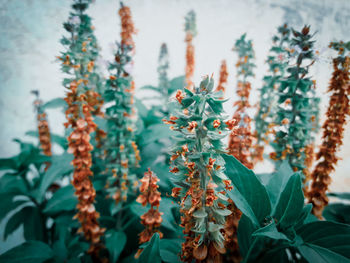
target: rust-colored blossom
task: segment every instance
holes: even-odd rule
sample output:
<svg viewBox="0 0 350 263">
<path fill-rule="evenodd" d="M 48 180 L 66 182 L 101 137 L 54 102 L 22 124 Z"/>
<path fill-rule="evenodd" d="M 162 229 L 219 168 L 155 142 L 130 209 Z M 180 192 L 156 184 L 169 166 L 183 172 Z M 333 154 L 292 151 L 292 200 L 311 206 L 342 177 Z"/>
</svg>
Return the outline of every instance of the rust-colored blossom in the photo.
<svg viewBox="0 0 350 263">
<path fill-rule="evenodd" d="M 39 91 L 36 90 L 31 92 L 37 96 L 37 97 L 35 101 L 34 102 L 34 106 L 36 110 L 37 114 L 37 118 L 38 132 L 40 145 L 45 155 L 50 156 L 52 155 L 51 146 L 51 140 L 50 131 L 46 114 L 42 108 L 42 102 L 39 98 Z"/>
<path fill-rule="evenodd" d="M 134 25 L 131 14 L 130 8 L 121 4 L 121 8 L 119 10 L 119 15 L 121 19 L 121 41 L 122 45 L 131 46 L 133 50 L 135 45 L 134 43 L 132 35 L 137 33 L 135 32 L 137 32 L 134 26 Z"/>
<path fill-rule="evenodd" d="M 193 121 L 188 123 L 188 128 L 186 129 L 190 132 L 193 132 L 198 125 L 196 121 Z"/>
<path fill-rule="evenodd" d="M 227 82 L 228 76 L 228 74 L 226 62 L 227 61 L 223 60 L 221 65 L 220 72 L 219 80 L 218 84 L 216 88 L 216 91 L 222 91 L 220 92 L 225 93 L 226 89 Z"/>
<path fill-rule="evenodd" d="M 346 119 L 350 114 L 349 97 L 350 93 L 349 72 L 350 56 L 344 54 L 343 42 L 338 43 L 331 43 L 330 46 L 339 51 L 339 56 L 333 59 L 333 67 L 334 69 L 328 90 L 331 94 L 329 105 L 326 115 L 327 117 L 323 125 L 323 130 L 322 143 L 316 156 L 318 162 L 311 175 L 312 182 L 307 195 L 309 202 L 313 204 L 313 214 L 319 218 L 322 218 L 322 213 L 329 200 L 326 194 L 331 181 L 330 174 L 335 171 L 335 166 L 339 158 L 336 154 L 343 142 L 342 141 L 344 134 L 344 127 L 346 123 Z"/>
<path fill-rule="evenodd" d="M 148 204 L 150 205 L 150 209 L 146 213 L 141 216 L 141 223 L 146 227 L 139 235 L 139 242 L 140 244 L 148 242 L 150 240 L 154 233 L 159 233 L 161 239 L 163 235 L 159 230 L 159 228 L 162 222 L 162 217 L 163 213 L 159 211 L 159 206 L 161 198 L 161 194 L 158 190 L 159 186 L 156 184 L 159 180 L 155 174 L 149 168 L 147 172 L 144 173 L 144 177 L 140 180 L 141 184 L 140 188 L 140 194 L 136 200 L 136 201 L 144 206 Z M 142 249 L 136 255 L 137 258 L 141 253 Z"/>
</svg>

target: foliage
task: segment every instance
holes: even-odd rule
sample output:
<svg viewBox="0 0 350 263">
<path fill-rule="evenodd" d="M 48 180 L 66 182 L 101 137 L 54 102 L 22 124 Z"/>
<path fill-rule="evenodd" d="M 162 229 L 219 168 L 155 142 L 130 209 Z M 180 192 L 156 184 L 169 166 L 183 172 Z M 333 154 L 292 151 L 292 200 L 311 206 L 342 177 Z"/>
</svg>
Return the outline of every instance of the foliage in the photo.
<svg viewBox="0 0 350 263">
<path fill-rule="evenodd" d="M 230 183 L 225 176 L 223 168 L 224 162 L 219 153 L 223 151 L 222 139 L 232 127 L 232 121 L 224 122 L 223 117 L 223 100 L 219 99 L 217 93 L 213 93 L 214 83 L 212 78 L 206 77 L 193 92 L 187 89 L 176 91 L 176 104 L 179 108 L 165 122 L 171 125 L 171 129 L 177 132 L 176 142 L 173 147 L 171 159 L 173 163 L 171 170 L 175 175 L 174 183 L 178 186 L 172 189 L 172 197 L 180 197 L 182 218 L 181 226 L 184 227 L 185 241 L 182 246 L 181 259 L 186 262 L 190 262 L 194 260 L 207 260 L 220 261 L 221 254 L 225 252 L 224 245 L 225 238 L 221 232 L 224 227 L 225 219 L 231 212 L 226 208 L 227 198 L 222 192 L 225 188 L 229 188 Z"/>
<path fill-rule="evenodd" d="M 254 152 L 256 161 L 262 161 L 265 146 L 269 144 L 271 140 L 271 129 L 273 125 L 273 122 L 277 107 L 277 88 L 284 76 L 288 64 L 287 59 L 287 52 L 286 48 L 289 46 L 290 38 L 290 30 L 286 24 L 285 25 L 278 27 L 278 34 L 272 37 L 273 45 L 269 51 L 267 62 L 269 66 L 269 74 L 263 77 L 263 85 L 260 91 L 260 99 L 257 113 L 255 117 L 255 136 L 257 141 L 254 147 Z"/>
<path fill-rule="evenodd" d="M 303 171 L 303 180 L 307 179 L 308 172 L 306 168 L 305 160 L 307 156 L 305 150 L 307 146 L 313 143 L 314 138 L 313 121 L 316 117 L 317 111 L 315 105 L 319 99 L 313 95 L 314 83 L 308 76 L 309 68 L 314 62 L 314 55 L 313 46 L 314 42 L 309 32 L 309 27 L 306 26 L 299 32 L 292 30 L 294 37 L 291 41 L 291 47 L 295 48 L 292 53 L 295 58 L 296 65 L 291 58 L 287 71 L 289 74 L 287 78 L 281 81 L 278 91 L 279 96 L 278 101 L 279 104 L 275 121 L 277 125 L 275 130 L 276 136 L 273 145 L 275 152 L 271 154 L 272 159 L 277 161 L 278 166 L 282 160 L 287 159 L 294 171 Z"/>
<path fill-rule="evenodd" d="M 243 262 L 349 262 L 348 245 L 347 240 L 350 236 L 350 226 L 338 223 L 318 220 L 310 214 L 312 208 L 310 204 L 304 206 L 304 198 L 302 189 L 301 172 L 292 172 L 287 163 L 283 163 L 280 168 L 264 185 L 253 172 L 242 165 L 232 156 L 224 155 L 227 174 L 231 180 L 234 187 L 228 194 L 243 213 L 238 230 L 238 238 L 240 246 L 240 251 L 243 257 Z"/>
<path fill-rule="evenodd" d="M 238 62 L 236 63 L 238 83 L 237 84 L 237 95 L 239 99 L 233 105 L 237 107 L 232 118 L 236 120 L 238 127 L 236 131 L 230 135 L 228 149 L 230 154 L 236 157 L 241 162 L 249 168 L 253 168 L 253 163 L 250 154 L 253 137 L 251 131 L 251 118 L 247 111 L 251 106 L 249 103 L 249 97 L 251 89 L 251 85 L 249 81 L 249 78 L 254 76 L 253 69 L 255 66 L 253 62 L 255 58 L 252 41 L 250 40 L 246 40 L 246 34 L 243 34 L 240 39 L 237 40 L 233 49 L 238 55 Z"/>
</svg>

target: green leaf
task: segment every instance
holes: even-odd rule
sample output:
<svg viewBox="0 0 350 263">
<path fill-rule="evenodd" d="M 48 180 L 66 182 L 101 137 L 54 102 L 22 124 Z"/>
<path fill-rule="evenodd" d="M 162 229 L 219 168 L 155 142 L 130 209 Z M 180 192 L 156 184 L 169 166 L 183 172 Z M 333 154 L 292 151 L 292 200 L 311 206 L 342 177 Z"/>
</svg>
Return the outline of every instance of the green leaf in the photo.
<svg viewBox="0 0 350 263">
<path fill-rule="evenodd" d="M 291 226 L 296 224 L 302 212 L 304 204 L 304 198 L 302 190 L 302 185 L 300 175 L 299 173 L 294 173 L 291 177 L 288 182 L 279 199 L 274 213 L 273 213 L 278 222 L 278 225 L 283 228 L 287 228 Z"/>
<path fill-rule="evenodd" d="M 323 212 L 323 216 L 326 220 L 330 221 L 334 221 L 336 222 L 350 224 L 350 205 L 341 203 L 331 203 L 325 207 L 325 209 Z"/>
<path fill-rule="evenodd" d="M 42 105 L 42 109 L 44 110 L 51 109 L 61 108 L 61 107 L 63 108 L 67 106 L 67 104 L 64 99 L 60 98 L 56 98 L 54 99 L 53 99 Z"/>
<path fill-rule="evenodd" d="M 74 194 L 74 189 L 72 185 L 68 185 L 64 187 L 57 190 L 48 202 L 47 202 L 43 212 L 49 214 L 56 214 L 63 211 L 69 211 L 74 210 L 78 202 L 77 198 Z"/>
<path fill-rule="evenodd" d="M 345 193 L 330 193 L 328 194 L 329 196 L 336 197 L 340 199 L 346 200 L 350 200 L 350 193 L 349 193 L 343 192 Z"/>
<path fill-rule="evenodd" d="M 324 221 L 317 221 L 305 225 L 298 229 L 297 234 L 301 236 L 305 243 L 319 246 L 328 249 L 345 257 L 350 258 L 350 227 L 349 225 L 332 222 Z"/>
<path fill-rule="evenodd" d="M 209 105 L 212 109 L 214 113 L 219 114 L 221 114 L 223 110 L 222 101 L 220 100 L 214 100 L 213 98 L 209 98 L 207 101 Z"/>
<path fill-rule="evenodd" d="M 271 206 L 269 198 L 267 192 L 265 188 L 258 179 L 253 172 L 240 163 L 237 159 L 230 155 L 223 154 L 222 156 L 226 163 L 226 174 L 231 181 L 234 187 L 232 191 L 227 192 L 230 198 L 233 200 L 235 204 L 242 212 L 244 214 L 251 219 L 254 225 L 259 226 L 263 222 L 266 217 L 270 215 L 271 210 Z"/>
<path fill-rule="evenodd" d="M 168 91 L 168 95 L 170 95 L 177 90 L 180 89 L 180 90 L 184 88 L 185 84 L 185 76 L 178 76 L 180 77 L 176 77 L 171 80 L 170 83 Z"/>
<path fill-rule="evenodd" d="M 14 157 L 8 158 L 1 158 L 0 161 L 0 170 L 17 170 L 18 155 Z"/>
<path fill-rule="evenodd" d="M 29 241 L 11 249 L 0 256 L 0 262 L 13 263 L 40 263 L 53 258 L 54 254 L 50 247 L 46 244 L 42 242 L 36 241 Z"/>
<path fill-rule="evenodd" d="M 6 217 L 6 216 L 10 211 L 14 210 L 19 206 L 27 202 L 27 200 L 18 200 L 14 201 L 14 199 L 15 195 L 6 193 L 4 194 L 0 194 L 0 201 L 1 199 L 0 206 L 0 212 L 1 210 L 0 217 L 0 223 L 2 219 Z"/>
<path fill-rule="evenodd" d="M 301 254 L 307 261 L 307 262 L 328 263 L 349 263 L 350 261 L 350 260 L 338 254 L 324 248 L 314 245 L 310 244 L 306 244 L 298 247 L 298 249 Z"/>
<path fill-rule="evenodd" d="M 183 241 L 184 240 L 178 239 L 161 239 L 160 242 L 160 254 L 162 261 L 172 263 L 180 263 L 181 261 L 179 257 L 179 254 L 181 250 L 181 245 Z"/>
<path fill-rule="evenodd" d="M 163 139 L 169 138 L 172 136 L 173 132 L 173 131 L 170 130 L 169 127 L 163 124 L 153 124 L 155 125 L 151 125 L 144 130 L 143 131 L 140 135 L 141 138 L 140 145 L 145 145 L 158 140 Z"/>
<path fill-rule="evenodd" d="M 280 240 L 285 240 L 290 241 L 284 234 L 278 231 L 275 223 L 273 221 L 272 223 L 264 227 L 260 228 L 253 233 L 252 236 L 257 236 L 266 237 L 271 239 Z"/>
<path fill-rule="evenodd" d="M 124 232 L 117 232 L 113 230 L 109 230 L 106 234 L 105 242 L 107 250 L 108 249 L 110 262 L 117 262 L 118 259 L 125 246 L 127 239 L 127 237 Z"/>
<path fill-rule="evenodd" d="M 160 244 L 159 246 L 160 240 L 159 235 L 158 233 L 154 233 L 151 239 L 146 245 L 141 254 L 139 258 L 139 262 L 146 263 L 161 263 L 160 248 Z"/>
<path fill-rule="evenodd" d="M 19 195 L 24 194 L 28 194 L 27 186 L 25 184 L 23 180 L 20 176 L 12 174 L 5 174 L 1 177 L 0 184 L 0 193 L 13 194 L 17 194 Z"/>
<path fill-rule="evenodd" d="M 42 181 L 40 182 L 40 186 L 38 190 L 37 195 L 38 200 L 42 201 L 44 197 L 44 195 L 48 187 L 54 182 L 59 179 L 60 179 L 65 175 L 69 173 L 73 170 L 73 165 L 72 167 L 71 162 L 73 159 L 73 155 L 66 153 L 61 154 L 63 155 L 57 156 L 53 156 L 52 158 L 51 165 L 43 177 Z"/>
<path fill-rule="evenodd" d="M 239 221 L 237 237 L 238 239 L 239 247 L 242 257 L 245 258 L 245 257 L 248 252 L 253 240 L 252 236 L 253 232 L 258 228 L 253 225 L 251 218 L 250 220 L 246 215 L 243 214 L 240 219 Z"/>
<path fill-rule="evenodd" d="M 267 191 L 269 195 L 272 205 L 274 209 L 277 204 L 277 202 L 289 179 L 293 174 L 294 173 L 289 164 L 288 161 L 283 161 L 282 163 L 276 172 L 271 175 L 270 178 L 267 183 L 266 188 Z"/>
</svg>

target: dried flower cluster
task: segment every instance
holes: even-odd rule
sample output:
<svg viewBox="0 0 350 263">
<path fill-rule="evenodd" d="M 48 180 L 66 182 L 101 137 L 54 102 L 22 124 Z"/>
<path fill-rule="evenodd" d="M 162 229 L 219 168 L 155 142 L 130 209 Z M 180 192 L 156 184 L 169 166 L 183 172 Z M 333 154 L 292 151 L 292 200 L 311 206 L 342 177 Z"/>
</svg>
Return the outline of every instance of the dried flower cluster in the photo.
<svg viewBox="0 0 350 263">
<path fill-rule="evenodd" d="M 94 149 L 90 143 L 90 134 L 96 130 L 96 125 L 93 121 L 92 113 L 98 114 L 101 106 L 100 99 L 100 95 L 93 89 L 96 89 L 96 73 L 94 70 L 94 59 L 96 59 L 97 46 L 93 34 L 93 30 L 90 17 L 84 13 L 91 1 L 76 1 L 72 6 L 74 10 L 70 17 L 68 22 L 64 24 L 65 29 L 70 33 L 70 38 L 63 37 L 61 43 L 68 48 L 59 58 L 62 62 L 62 71 L 70 75 L 70 78 L 66 78 L 63 82 L 68 91 L 65 100 L 68 105 L 66 112 L 67 121 L 65 125 L 66 128 L 71 127 L 72 131 L 68 138 L 69 145 L 68 152 L 74 155 L 72 163 L 74 167 L 74 171 L 72 183 L 76 190 L 75 194 L 78 198 L 77 213 L 75 217 L 81 222 L 81 227 L 78 231 L 83 233 L 85 237 L 90 243 L 89 253 L 96 256 L 101 246 L 100 241 L 100 237 L 104 233 L 104 229 L 100 227 L 98 222 L 99 214 L 95 209 L 94 202 L 96 193 L 91 182 L 90 177 L 94 175 L 91 170 L 92 161 L 91 152 Z"/>
<path fill-rule="evenodd" d="M 48 123 L 47 116 L 43 109 L 43 104 L 39 97 L 39 91 L 35 90 L 31 92 L 35 95 L 36 95 L 36 98 L 34 102 L 34 106 L 37 114 L 38 132 L 40 145 L 43 151 L 43 152 L 46 156 L 50 156 L 52 155 L 51 146 L 51 140 L 50 131 Z"/>
<path fill-rule="evenodd" d="M 135 141 L 134 130 L 134 121 L 133 117 L 134 113 L 133 103 L 134 83 L 131 73 L 133 67 L 132 54 L 135 46 L 132 37 L 135 31 L 129 7 L 122 5 L 119 11 L 122 23 L 121 38 L 121 42 L 115 55 L 115 61 L 109 65 L 110 77 L 106 83 L 106 90 L 104 96 L 105 101 L 110 104 L 106 111 L 105 117 L 107 120 L 107 138 L 105 144 L 107 167 L 110 173 L 108 180 L 107 190 L 112 198 L 118 203 L 120 201 L 126 201 L 130 187 L 138 186 L 135 177 L 134 170 L 140 160 L 140 155 Z"/>
<path fill-rule="evenodd" d="M 182 245 L 181 259 L 185 262 L 191 262 L 195 260 L 199 262 L 222 262 L 222 255 L 226 252 L 225 243 L 226 235 L 224 230 L 226 217 L 232 213 L 226 208 L 228 199 L 225 194 L 225 189 L 231 189 L 230 182 L 224 173 L 224 166 L 225 162 L 218 152 L 223 152 L 223 146 L 221 141 L 233 127 L 234 121 L 230 120 L 225 122 L 222 117 L 223 109 L 222 105 L 223 100 L 219 98 L 220 93 L 213 93 L 214 83 L 212 78 L 206 77 L 199 86 L 195 88 L 193 93 L 187 89 L 177 91 L 175 105 L 178 110 L 164 123 L 171 124 L 171 129 L 178 132 L 177 142 L 173 148 L 171 159 L 173 165 L 170 171 L 174 174 L 177 186 L 172 190 L 172 196 L 180 199 L 181 225 L 184 229 L 185 241 Z"/>
<path fill-rule="evenodd" d="M 278 34 L 272 38 L 273 44 L 266 62 L 269 64 L 269 74 L 263 77 L 263 86 L 260 90 L 260 99 L 258 107 L 258 111 L 255 117 L 255 132 L 254 136 L 256 139 L 256 144 L 254 145 L 253 160 L 255 163 L 263 160 L 264 147 L 269 144 L 271 140 L 271 135 L 274 117 L 277 109 L 277 91 L 280 80 L 284 77 L 286 68 L 288 64 L 286 47 L 287 49 L 289 47 L 290 37 L 290 30 L 285 23 L 283 26 L 278 27 Z"/>
<path fill-rule="evenodd" d="M 195 57 L 194 53 L 195 49 L 193 43 L 192 44 L 193 38 L 197 35 L 196 22 L 196 16 L 195 12 L 192 10 L 186 15 L 185 20 L 185 31 L 186 35 L 185 39 L 186 45 L 186 66 L 185 70 L 186 80 L 186 88 L 188 89 L 192 89 L 193 87 L 193 82 L 192 80 L 194 72 L 195 66 Z"/>
<path fill-rule="evenodd" d="M 251 40 L 247 41 L 244 33 L 236 42 L 233 50 L 238 53 L 238 61 L 236 65 L 237 69 L 238 82 L 237 89 L 237 93 L 239 100 L 234 103 L 236 110 L 233 117 L 237 122 L 238 126 L 235 133 L 231 133 L 229 140 L 228 151 L 243 164 L 248 168 L 252 169 L 253 165 L 250 154 L 253 138 L 251 130 L 251 119 L 247 111 L 251 106 L 249 102 L 249 97 L 251 89 L 251 85 L 247 78 L 254 76 L 253 69 L 255 66 L 253 62 L 254 58 L 254 54 L 252 42 Z"/>
<path fill-rule="evenodd" d="M 149 169 L 144 173 L 144 177 L 140 180 L 141 184 L 140 189 L 139 187 L 141 193 L 136 200 L 136 201 L 144 206 L 148 204 L 150 205 L 150 209 L 146 213 L 141 216 L 141 223 L 145 226 L 145 230 L 142 231 L 139 235 L 139 243 L 145 243 L 149 241 L 154 233 L 158 232 L 162 238 L 162 233 L 158 229 L 160 226 L 162 221 L 162 217 L 161 217 L 163 213 L 159 212 L 159 206 L 161 199 L 161 194 L 158 190 L 159 186 L 156 184 L 159 180 L 155 174 Z"/>
<path fill-rule="evenodd" d="M 338 57 L 333 59 L 333 67 L 334 69 L 328 90 L 331 95 L 327 113 L 326 112 L 327 118 L 322 126 L 323 130 L 322 144 L 316 157 L 318 162 L 311 175 L 312 182 L 307 195 L 309 202 L 313 204 L 313 214 L 322 219 L 322 213 L 324 208 L 328 203 L 328 198 L 326 193 L 331 182 L 330 174 L 335 171 L 335 166 L 339 159 L 336 154 L 342 144 L 342 140 L 344 135 L 344 127 L 346 123 L 346 119 L 350 114 L 349 98 L 350 92 L 349 72 L 350 66 L 350 61 L 349 50 L 343 42 L 330 43 L 330 47 L 338 51 L 339 52 Z"/>
<path fill-rule="evenodd" d="M 226 89 L 228 74 L 226 62 L 226 60 L 223 60 L 221 64 L 220 71 L 219 81 L 217 87 L 216 86 L 216 91 L 220 91 L 224 94 L 226 90 Z"/>
<path fill-rule="evenodd" d="M 317 107 L 319 100 L 315 95 L 315 87 L 314 83 L 308 76 L 309 68 L 314 62 L 314 56 L 312 36 L 309 32 L 309 27 L 305 26 L 301 32 L 293 31 L 294 37 L 291 42 L 291 55 L 295 57 L 296 63 L 291 59 L 287 71 L 290 73 L 288 77 L 282 80 L 278 90 L 279 97 L 278 100 L 279 105 L 275 123 L 277 124 L 275 131 L 276 138 L 272 145 L 276 151 L 270 155 L 272 159 L 277 161 L 277 165 L 282 160 L 287 159 L 294 171 L 303 171 L 305 181 L 307 179 L 308 171 L 306 166 L 307 152 L 311 152 L 307 148 L 308 145 L 313 144 L 315 132 L 315 120 L 318 112 Z"/>
</svg>

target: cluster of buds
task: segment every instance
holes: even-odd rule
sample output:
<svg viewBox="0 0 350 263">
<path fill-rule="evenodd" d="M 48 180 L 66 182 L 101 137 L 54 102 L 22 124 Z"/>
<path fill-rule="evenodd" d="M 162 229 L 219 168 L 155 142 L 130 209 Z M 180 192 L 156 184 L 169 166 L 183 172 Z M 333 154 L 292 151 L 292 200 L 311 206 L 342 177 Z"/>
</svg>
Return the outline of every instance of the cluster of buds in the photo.
<svg viewBox="0 0 350 263">
<path fill-rule="evenodd" d="M 228 75 L 227 67 L 226 62 L 224 59 L 221 64 L 220 71 L 219 81 L 217 87 L 216 86 L 216 91 L 220 92 L 220 91 L 224 94 L 225 92 L 227 83 Z"/>
<path fill-rule="evenodd" d="M 227 209 L 228 199 L 225 194 L 225 189 L 231 189 L 230 182 L 224 172 L 225 162 L 219 153 L 224 150 L 221 141 L 230 131 L 234 125 L 232 120 L 224 121 L 222 116 L 223 110 L 221 94 L 213 92 L 214 83 L 212 78 L 206 77 L 193 92 L 187 89 L 177 92 L 174 104 L 174 115 L 164 122 L 170 124 L 172 130 L 178 132 L 179 138 L 173 148 L 171 159 L 172 165 L 170 172 L 174 173 L 176 187 L 172 190 L 172 197 L 180 199 L 181 225 L 184 229 L 185 241 L 182 245 L 181 259 L 185 262 L 202 262 L 222 262 L 222 256 L 226 251 L 225 247 L 226 239 L 225 227 L 226 217 L 232 213 Z"/>
<path fill-rule="evenodd" d="M 76 0 L 72 6 L 74 10 L 71 14 L 68 22 L 64 24 L 65 29 L 70 33 L 70 38 L 63 37 L 61 43 L 68 48 L 59 58 L 62 62 L 62 71 L 72 76 L 64 80 L 64 84 L 68 91 L 65 100 L 68 106 L 65 114 L 67 121 L 65 124 L 66 129 L 70 127 L 72 131 L 68 138 L 69 145 L 68 152 L 73 154 L 74 158 L 72 162 L 74 169 L 72 184 L 75 188 L 75 194 L 78 198 L 77 213 L 75 216 L 79 221 L 81 225 L 78 231 L 83 233 L 85 237 L 90 243 L 89 253 L 97 258 L 101 245 L 100 238 L 106 229 L 101 228 L 98 222 L 99 214 L 96 210 L 94 204 L 96 194 L 90 178 L 94 175 L 91 169 L 92 161 L 91 151 L 94 149 L 90 142 L 90 134 L 95 131 L 97 127 L 93 120 L 93 114 L 97 115 L 100 114 L 101 102 L 101 97 L 96 91 L 98 84 L 96 81 L 98 75 L 95 71 L 95 65 L 94 61 L 98 55 L 98 47 L 93 32 L 93 28 L 90 17 L 84 13 L 90 2 L 89 0 Z"/>
<path fill-rule="evenodd" d="M 136 28 L 135 30 L 134 24 L 132 20 L 131 11 L 129 7 L 123 5 L 122 1 L 121 3 L 121 7 L 119 10 L 119 15 L 121 19 L 121 42 L 122 46 L 128 46 L 132 48 L 130 49 L 134 49 L 135 45 L 132 35 L 136 33 Z"/>
<path fill-rule="evenodd" d="M 169 62 L 169 55 L 167 45 L 164 43 L 162 43 L 160 50 L 158 61 L 158 66 L 157 70 L 159 75 L 158 76 L 159 81 L 158 88 L 160 93 L 163 100 L 162 104 L 162 110 L 161 110 L 163 115 L 168 115 L 169 113 L 168 104 L 170 97 L 171 93 L 170 88 L 170 84 L 168 76 Z"/>
<path fill-rule="evenodd" d="M 146 213 L 141 216 L 141 223 L 145 226 L 145 230 L 142 231 L 139 235 L 139 242 L 140 244 L 148 242 L 151 238 L 153 234 L 157 232 L 162 238 L 162 233 L 158 230 L 160 226 L 162 221 L 162 217 L 161 217 L 163 213 L 159 212 L 159 206 L 161 199 L 161 194 L 158 190 L 159 186 L 156 184 L 159 180 L 155 174 L 149 169 L 144 173 L 144 177 L 140 180 L 141 184 L 139 189 L 141 193 L 136 200 L 136 201 L 144 206 L 148 204 L 150 205 L 150 209 Z"/>
<path fill-rule="evenodd" d="M 39 95 L 39 90 L 35 90 L 31 92 L 36 96 L 36 98 L 34 102 L 34 106 L 37 114 L 38 132 L 40 145 L 43 151 L 43 152 L 46 156 L 50 156 L 52 155 L 51 146 L 51 142 L 50 131 L 48 123 L 47 116 L 42 107 L 42 100 L 40 100 Z"/>
<path fill-rule="evenodd" d="M 260 90 L 260 99 L 257 113 L 255 117 L 255 131 L 254 136 L 256 139 L 256 144 L 254 145 L 253 158 L 253 162 L 256 163 L 263 160 L 264 147 L 269 144 L 271 140 L 271 137 L 274 117 L 277 109 L 277 89 L 279 82 L 284 76 L 286 68 L 288 64 L 286 57 L 287 57 L 287 52 L 286 48 L 289 46 L 290 40 L 290 30 L 286 24 L 277 28 L 279 33 L 272 38 L 273 44 L 266 62 L 269 64 L 269 74 L 263 77 L 264 86 Z"/>
<path fill-rule="evenodd" d="M 349 50 L 343 42 L 338 42 L 336 43 L 331 43 L 329 46 L 339 52 L 338 57 L 333 59 L 333 67 L 334 69 L 328 90 L 331 94 L 330 100 L 327 112 L 326 114 L 327 118 L 322 126 L 323 130 L 322 143 L 316 157 L 318 162 L 311 175 L 312 182 L 309 188 L 307 195 L 309 202 L 313 204 L 313 214 L 322 219 L 322 213 L 324 208 L 328 203 L 328 198 L 326 193 L 331 182 L 330 174 L 335 171 L 335 166 L 339 159 L 336 154 L 342 144 L 342 140 L 344 135 L 344 127 L 346 123 L 346 119 L 350 114 L 349 98 L 350 92 L 349 72 L 350 68 L 350 61 Z"/>
<path fill-rule="evenodd" d="M 194 37 L 197 35 L 196 22 L 196 16 L 195 12 L 192 10 L 186 15 L 185 20 L 185 31 L 186 35 L 185 39 L 186 45 L 186 66 L 185 70 L 186 82 L 186 88 L 188 89 L 192 89 L 193 87 L 193 83 L 192 79 L 194 74 L 195 64 L 195 57 L 194 50 L 195 50 L 194 46 L 192 42 Z"/>
<path fill-rule="evenodd" d="M 105 99 L 109 105 L 106 110 L 105 118 L 107 119 L 107 137 L 104 144 L 106 155 L 107 167 L 110 173 L 108 179 L 106 187 L 110 195 L 117 203 L 121 201 L 126 202 L 130 187 L 135 188 L 137 185 L 136 177 L 133 170 L 137 167 L 140 160 L 140 154 L 137 146 L 135 142 L 134 127 L 134 119 L 133 96 L 135 85 L 131 75 L 130 69 L 133 65 L 132 56 L 132 52 L 135 46 L 132 37 L 135 31 L 129 7 L 125 6 L 122 3 L 119 12 L 122 27 L 121 32 L 121 43 L 115 55 L 115 61 L 109 65 L 110 77 L 106 82 Z"/>
<path fill-rule="evenodd" d="M 309 27 L 305 26 L 301 32 L 292 31 L 294 36 L 291 42 L 291 46 L 303 50 L 295 57 L 296 63 L 289 61 L 288 72 L 290 72 L 289 76 L 281 81 L 278 90 L 279 97 L 278 100 L 279 105 L 276 116 L 275 139 L 271 144 L 274 148 L 275 152 L 270 155 L 279 164 L 280 160 L 287 159 L 294 171 L 302 171 L 306 173 L 303 179 L 306 179 L 307 172 L 306 165 L 308 164 L 307 155 L 311 153 L 307 146 L 313 144 L 317 125 L 315 122 L 317 119 L 319 98 L 315 97 L 315 83 L 308 77 L 309 67 L 314 63 L 313 56 L 313 45 L 312 36 L 309 32 Z"/>
<path fill-rule="evenodd" d="M 236 158 L 243 164 L 250 169 L 252 169 L 253 165 L 250 154 L 251 148 L 253 141 L 253 136 L 251 130 L 251 119 L 247 111 L 251 107 L 249 103 L 249 97 L 251 89 L 251 85 L 247 78 L 254 76 L 253 69 L 255 66 L 253 62 L 254 58 L 254 53 L 251 39 L 247 42 L 245 33 L 241 38 L 237 40 L 233 49 L 238 53 L 238 61 L 236 65 L 237 69 L 238 81 L 237 93 L 239 100 L 234 103 L 236 110 L 233 117 L 237 122 L 238 126 L 234 133 L 231 133 L 229 139 L 228 152 Z"/>
</svg>

